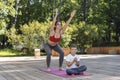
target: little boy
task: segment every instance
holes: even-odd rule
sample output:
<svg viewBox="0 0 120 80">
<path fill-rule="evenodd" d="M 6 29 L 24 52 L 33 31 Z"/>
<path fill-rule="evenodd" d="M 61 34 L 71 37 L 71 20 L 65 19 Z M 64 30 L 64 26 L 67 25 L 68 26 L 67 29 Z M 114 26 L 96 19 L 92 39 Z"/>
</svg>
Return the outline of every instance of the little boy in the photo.
<svg viewBox="0 0 120 80">
<path fill-rule="evenodd" d="M 79 64 L 80 60 L 80 57 L 76 54 L 77 50 L 77 46 L 75 44 L 71 44 L 70 49 L 70 54 L 66 56 L 66 73 L 69 75 L 76 75 L 83 74 L 87 69 L 88 68 L 84 65 L 80 66 L 80 62 Z"/>
</svg>

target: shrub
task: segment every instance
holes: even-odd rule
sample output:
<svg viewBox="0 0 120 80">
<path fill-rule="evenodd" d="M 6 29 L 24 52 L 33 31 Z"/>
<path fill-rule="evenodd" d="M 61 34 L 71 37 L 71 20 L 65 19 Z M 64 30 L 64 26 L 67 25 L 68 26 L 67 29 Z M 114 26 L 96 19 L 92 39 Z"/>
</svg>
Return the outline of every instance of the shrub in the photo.
<svg viewBox="0 0 120 80">
<path fill-rule="evenodd" d="M 33 21 L 33 22 L 26 24 L 25 24 L 22 26 L 20 28 L 22 34 L 17 34 L 17 30 L 13 27 L 9 30 L 8 31 L 7 33 L 6 33 L 9 39 L 8 41 L 12 44 L 14 49 L 17 49 L 19 47 L 23 48 L 23 47 L 28 49 L 29 52 L 33 51 L 33 49 L 38 48 L 41 44 L 42 42 L 46 41 L 46 37 L 47 35 L 46 34 L 48 30 L 49 24 L 44 22 L 45 23 L 40 23 L 37 21 Z"/>
</svg>

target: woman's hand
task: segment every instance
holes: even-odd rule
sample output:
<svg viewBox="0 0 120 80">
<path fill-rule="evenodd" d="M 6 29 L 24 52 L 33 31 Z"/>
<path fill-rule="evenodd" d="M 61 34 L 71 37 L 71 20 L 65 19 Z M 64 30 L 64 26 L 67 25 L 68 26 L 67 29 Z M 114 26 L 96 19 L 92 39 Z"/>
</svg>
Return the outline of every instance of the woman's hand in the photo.
<svg viewBox="0 0 120 80">
<path fill-rule="evenodd" d="M 76 12 L 76 10 L 73 10 L 71 13 L 71 17 L 75 17 L 74 16 Z"/>
<path fill-rule="evenodd" d="M 58 14 L 58 9 L 57 8 L 55 9 L 56 15 L 57 17 Z"/>
</svg>

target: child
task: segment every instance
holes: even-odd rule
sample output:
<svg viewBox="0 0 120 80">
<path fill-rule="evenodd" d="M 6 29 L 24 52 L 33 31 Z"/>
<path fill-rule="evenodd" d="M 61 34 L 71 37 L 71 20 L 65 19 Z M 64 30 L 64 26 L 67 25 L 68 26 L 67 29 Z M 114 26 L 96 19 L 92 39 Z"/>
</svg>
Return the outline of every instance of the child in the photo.
<svg viewBox="0 0 120 80">
<path fill-rule="evenodd" d="M 66 56 L 66 67 L 67 65 L 66 69 L 67 67 L 66 72 L 68 75 L 76 75 L 83 74 L 87 69 L 88 68 L 84 65 L 80 66 L 80 62 L 79 64 L 80 60 L 80 57 L 76 54 L 77 50 L 77 48 L 75 44 L 71 44 L 70 49 L 70 54 Z"/>
</svg>

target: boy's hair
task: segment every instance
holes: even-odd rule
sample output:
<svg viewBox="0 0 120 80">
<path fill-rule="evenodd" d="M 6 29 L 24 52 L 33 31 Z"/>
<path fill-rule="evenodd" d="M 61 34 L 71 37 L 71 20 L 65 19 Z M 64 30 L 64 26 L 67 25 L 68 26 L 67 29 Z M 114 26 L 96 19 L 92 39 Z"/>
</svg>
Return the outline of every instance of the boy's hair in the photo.
<svg viewBox="0 0 120 80">
<path fill-rule="evenodd" d="M 76 44 L 72 44 L 71 43 L 70 48 L 74 47 L 77 48 Z"/>
</svg>

